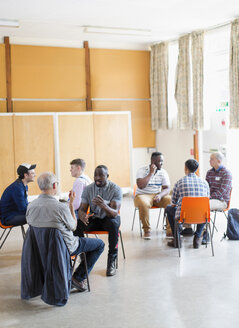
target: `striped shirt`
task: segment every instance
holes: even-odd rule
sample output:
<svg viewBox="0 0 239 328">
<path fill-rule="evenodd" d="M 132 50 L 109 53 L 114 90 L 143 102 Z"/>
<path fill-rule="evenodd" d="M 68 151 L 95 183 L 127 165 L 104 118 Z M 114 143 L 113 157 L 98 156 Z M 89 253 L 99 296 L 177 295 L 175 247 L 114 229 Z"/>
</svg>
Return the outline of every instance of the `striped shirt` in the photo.
<svg viewBox="0 0 239 328">
<path fill-rule="evenodd" d="M 199 177 L 194 173 L 189 173 L 189 174 L 180 179 L 175 185 L 173 189 L 172 204 L 177 206 L 176 212 L 175 215 L 175 219 L 179 219 L 180 217 L 182 198 L 185 197 L 209 197 L 209 187 L 207 181 L 206 181 L 200 177 Z"/>
<path fill-rule="evenodd" d="M 156 172 L 150 179 L 147 185 L 144 189 L 141 189 L 137 187 L 136 194 L 157 194 L 161 192 L 162 186 L 170 186 L 170 182 L 169 177 L 167 171 L 161 168 L 161 169 L 156 171 Z M 143 167 L 138 170 L 136 175 L 136 179 L 145 177 L 149 174 L 150 170 L 149 166 L 144 166 L 146 167 Z"/>
<path fill-rule="evenodd" d="M 231 172 L 224 167 L 225 166 L 221 166 L 216 170 L 213 168 L 208 171 L 206 177 L 206 179 L 209 185 L 210 189 L 210 198 L 212 199 L 216 199 L 227 202 L 228 203 L 230 199 L 230 194 L 232 186 L 232 177 Z"/>
</svg>

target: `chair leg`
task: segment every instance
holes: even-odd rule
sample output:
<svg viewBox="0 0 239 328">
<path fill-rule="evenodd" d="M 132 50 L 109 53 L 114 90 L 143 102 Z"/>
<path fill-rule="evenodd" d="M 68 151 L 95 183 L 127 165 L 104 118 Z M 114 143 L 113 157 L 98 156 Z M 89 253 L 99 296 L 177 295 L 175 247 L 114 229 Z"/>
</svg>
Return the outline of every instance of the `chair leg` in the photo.
<svg viewBox="0 0 239 328">
<path fill-rule="evenodd" d="M 140 234 L 141 239 L 142 237 L 142 227 L 140 217 L 139 218 L 139 224 Z"/>
<path fill-rule="evenodd" d="M 165 209 L 164 208 L 164 213 L 162 225 L 162 229 L 165 230 L 167 229 L 167 225 L 166 218 L 167 217 Z"/>
<path fill-rule="evenodd" d="M 22 224 L 21 228 L 23 239 L 24 241 L 26 233 L 23 225 Z"/>
<path fill-rule="evenodd" d="M 177 223 L 176 221 L 176 230 L 175 237 L 177 236 L 177 238 L 175 238 L 175 240 L 176 243 L 178 239 L 178 247 L 179 257 L 181 257 L 180 246 L 181 243 L 180 242 L 179 226 L 179 225 L 178 221 Z"/>
<path fill-rule="evenodd" d="M 123 256 L 124 260 L 126 258 L 125 255 L 124 246 L 122 237 L 121 230 L 119 230 L 119 233 L 121 244 Z"/>
<path fill-rule="evenodd" d="M 161 215 L 162 208 L 160 208 L 159 214 L 157 222 L 156 229 L 158 229 L 160 219 Z"/>
<path fill-rule="evenodd" d="M 213 225 L 212 230 L 212 238 L 214 234 L 214 230 L 215 228 L 217 232 L 217 229 L 215 225 L 216 219 L 217 210 L 216 212 L 215 210 L 214 215 L 214 220 L 212 220 Z"/>
<path fill-rule="evenodd" d="M 88 268 L 86 259 L 86 255 L 84 251 L 83 253 L 80 254 L 83 254 L 84 260 L 85 269 L 86 273 L 87 284 L 88 286 L 88 290 L 90 293 L 90 286 L 89 281 Z"/>
<path fill-rule="evenodd" d="M 133 231 L 135 219 L 136 212 L 137 208 L 135 206 L 133 220 L 131 230 L 132 231 Z"/>
<path fill-rule="evenodd" d="M 12 227 L 8 229 L 10 230 L 8 231 L 0 246 L 0 250 L 1 249 L 5 242 L 12 229 Z M 4 229 L 4 230 L 0 238 L 0 242 L 1 240 L 5 234 L 7 229 Z"/>
<path fill-rule="evenodd" d="M 214 256 L 213 240 L 213 234 L 212 236 L 211 226 L 209 222 L 209 229 L 211 242 L 212 256 Z"/>
</svg>

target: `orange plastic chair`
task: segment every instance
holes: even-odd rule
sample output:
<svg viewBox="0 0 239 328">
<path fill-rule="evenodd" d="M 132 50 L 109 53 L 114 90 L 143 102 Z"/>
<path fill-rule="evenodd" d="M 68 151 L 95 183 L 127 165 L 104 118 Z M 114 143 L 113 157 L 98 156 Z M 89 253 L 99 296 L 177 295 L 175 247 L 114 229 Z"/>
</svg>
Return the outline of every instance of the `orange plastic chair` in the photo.
<svg viewBox="0 0 239 328">
<path fill-rule="evenodd" d="M 212 256 L 214 256 L 213 244 L 212 239 L 212 235 L 210 223 L 210 211 L 209 198 L 207 197 L 183 197 L 182 201 L 181 208 L 180 218 L 177 220 L 176 225 L 176 233 L 179 241 L 180 240 L 179 225 L 180 223 L 185 224 L 183 223 L 192 224 L 206 224 L 206 231 L 208 231 L 208 226 L 209 228 L 211 242 Z M 180 251 L 180 241 L 178 249 L 179 253 L 179 257 L 181 256 Z M 207 244 L 206 242 L 206 246 L 207 248 Z"/>
<path fill-rule="evenodd" d="M 0 238 L 0 242 L 3 238 L 3 240 L 0 245 L 0 249 L 1 249 L 6 240 L 9 235 L 11 231 L 15 226 L 6 226 L 1 223 L 1 217 L 0 219 L 0 227 L 4 230 L 1 235 Z M 21 228 L 23 239 L 24 241 L 25 235 L 25 230 L 23 226 L 21 226 Z M 5 235 L 5 239 L 4 237 Z"/>
<path fill-rule="evenodd" d="M 230 196 L 230 197 L 227 208 L 222 210 L 213 210 L 210 212 L 214 212 L 214 218 L 212 220 L 213 227 L 212 230 L 212 237 L 214 234 L 214 228 L 218 233 L 218 230 L 215 224 L 216 220 L 216 216 L 218 212 L 220 212 L 224 214 L 227 220 L 228 220 L 228 217 L 225 212 L 229 210 L 230 209 L 230 205 L 231 197 L 232 189 L 231 187 Z M 224 232 L 224 236 L 226 237 L 226 235 Z"/>
<path fill-rule="evenodd" d="M 95 235 L 97 239 L 98 237 L 98 235 L 107 234 L 108 236 L 108 231 L 99 230 L 95 231 L 84 231 L 84 234 L 88 237 L 89 234 L 94 235 Z M 119 230 L 119 234 L 122 250 L 124 260 L 126 257 L 125 258 L 125 253 L 123 241 L 121 230 Z M 118 257 L 117 255 L 116 267 L 118 268 Z"/>
<path fill-rule="evenodd" d="M 159 209 L 159 213 L 157 222 L 156 229 L 158 229 L 158 227 L 160 219 L 161 213 L 163 209 L 164 208 L 155 207 L 157 206 L 153 206 L 149 209 Z M 136 206 L 134 210 L 133 220 L 132 224 L 131 231 L 133 231 L 134 225 L 135 220 L 136 212 L 138 209 Z M 142 238 L 142 229 L 140 217 L 139 218 L 140 235 Z M 134 199 L 135 197 L 137 187 L 136 183 L 134 186 L 133 195 Z M 166 218 L 164 213 L 163 222 L 163 228 L 164 226 L 165 220 Z"/>
</svg>

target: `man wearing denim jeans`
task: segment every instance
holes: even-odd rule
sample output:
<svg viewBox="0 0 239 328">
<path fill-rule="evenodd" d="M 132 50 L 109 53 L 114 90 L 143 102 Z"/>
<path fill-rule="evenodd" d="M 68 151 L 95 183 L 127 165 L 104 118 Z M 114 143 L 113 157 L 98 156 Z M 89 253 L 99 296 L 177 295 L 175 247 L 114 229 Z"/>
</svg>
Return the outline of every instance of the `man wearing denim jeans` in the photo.
<svg viewBox="0 0 239 328">
<path fill-rule="evenodd" d="M 56 176 L 50 172 L 45 172 L 40 175 L 37 180 L 39 187 L 42 192 L 39 197 L 31 202 L 28 206 L 26 215 L 27 223 L 32 226 L 36 227 L 55 228 L 61 232 L 67 247 L 71 255 L 75 255 L 84 252 L 86 253 L 86 258 L 89 274 L 95 263 L 104 249 L 104 244 L 102 240 L 94 238 L 81 238 L 73 236 L 73 231 L 75 230 L 77 223 L 73 206 L 73 202 L 75 197 L 75 193 L 71 191 L 69 206 L 59 202 L 55 198 L 57 190 L 57 184 Z M 76 269 L 72 279 L 72 286 L 81 291 L 85 291 L 87 288 L 86 276 L 84 263 L 82 261 Z"/>
<path fill-rule="evenodd" d="M 181 206 L 182 201 L 183 197 L 209 197 L 209 187 L 207 182 L 203 179 L 195 174 L 197 170 L 199 165 L 197 161 L 193 159 L 190 159 L 185 162 L 185 174 L 187 175 L 180 179 L 175 185 L 173 191 L 172 202 L 173 203 L 166 208 L 166 213 L 173 233 L 176 238 L 172 241 L 168 242 L 168 246 L 173 247 L 178 247 L 180 241 L 177 240 L 178 236 L 175 236 L 175 221 L 180 218 Z M 200 238 L 205 224 L 198 224 L 194 237 L 193 242 L 193 248 L 199 248 L 200 242 Z"/>
</svg>

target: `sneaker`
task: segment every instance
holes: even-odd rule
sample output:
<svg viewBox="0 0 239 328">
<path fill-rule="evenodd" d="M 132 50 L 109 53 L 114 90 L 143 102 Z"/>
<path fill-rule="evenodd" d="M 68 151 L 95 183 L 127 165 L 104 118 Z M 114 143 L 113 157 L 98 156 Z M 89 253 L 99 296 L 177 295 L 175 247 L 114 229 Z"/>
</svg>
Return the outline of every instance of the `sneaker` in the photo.
<svg viewBox="0 0 239 328">
<path fill-rule="evenodd" d="M 170 230 L 166 230 L 166 237 L 173 237 L 172 231 Z"/>
<path fill-rule="evenodd" d="M 144 237 L 142 237 L 146 240 L 150 240 L 151 238 L 151 234 L 149 230 L 148 232 L 144 232 Z"/>
<path fill-rule="evenodd" d="M 77 280 L 76 278 L 72 277 L 72 287 L 76 288 L 78 291 L 83 292 L 87 290 L 88 290 L 87 280 L 85 279 L 82 281 Z"/>
<path fill-rule="evenodd" d="M 178 242 L 174 239 L 170 241 L 166 244 L 170 247 L 178 248 L 179 247 Z M 180 249 L 181 247 L 181 239 L 180 241 Z"/>
<path fill-rule="evenodd" d="M 200 238 L 195 235 L 193 241 L 193 248 L 198 249 L 200 246 Z"/>
<path fill-rule="evenodd" d="M 203 232 L 202 245 L 205 245 L 210 242 L 209 233 L 206 231 Z"/>
<path fill-rule="evenodd" d="M 180 234 L 184 236 L 192 236 L 194 233 L 192 228 L 184 228 Z"/>
</svg>

